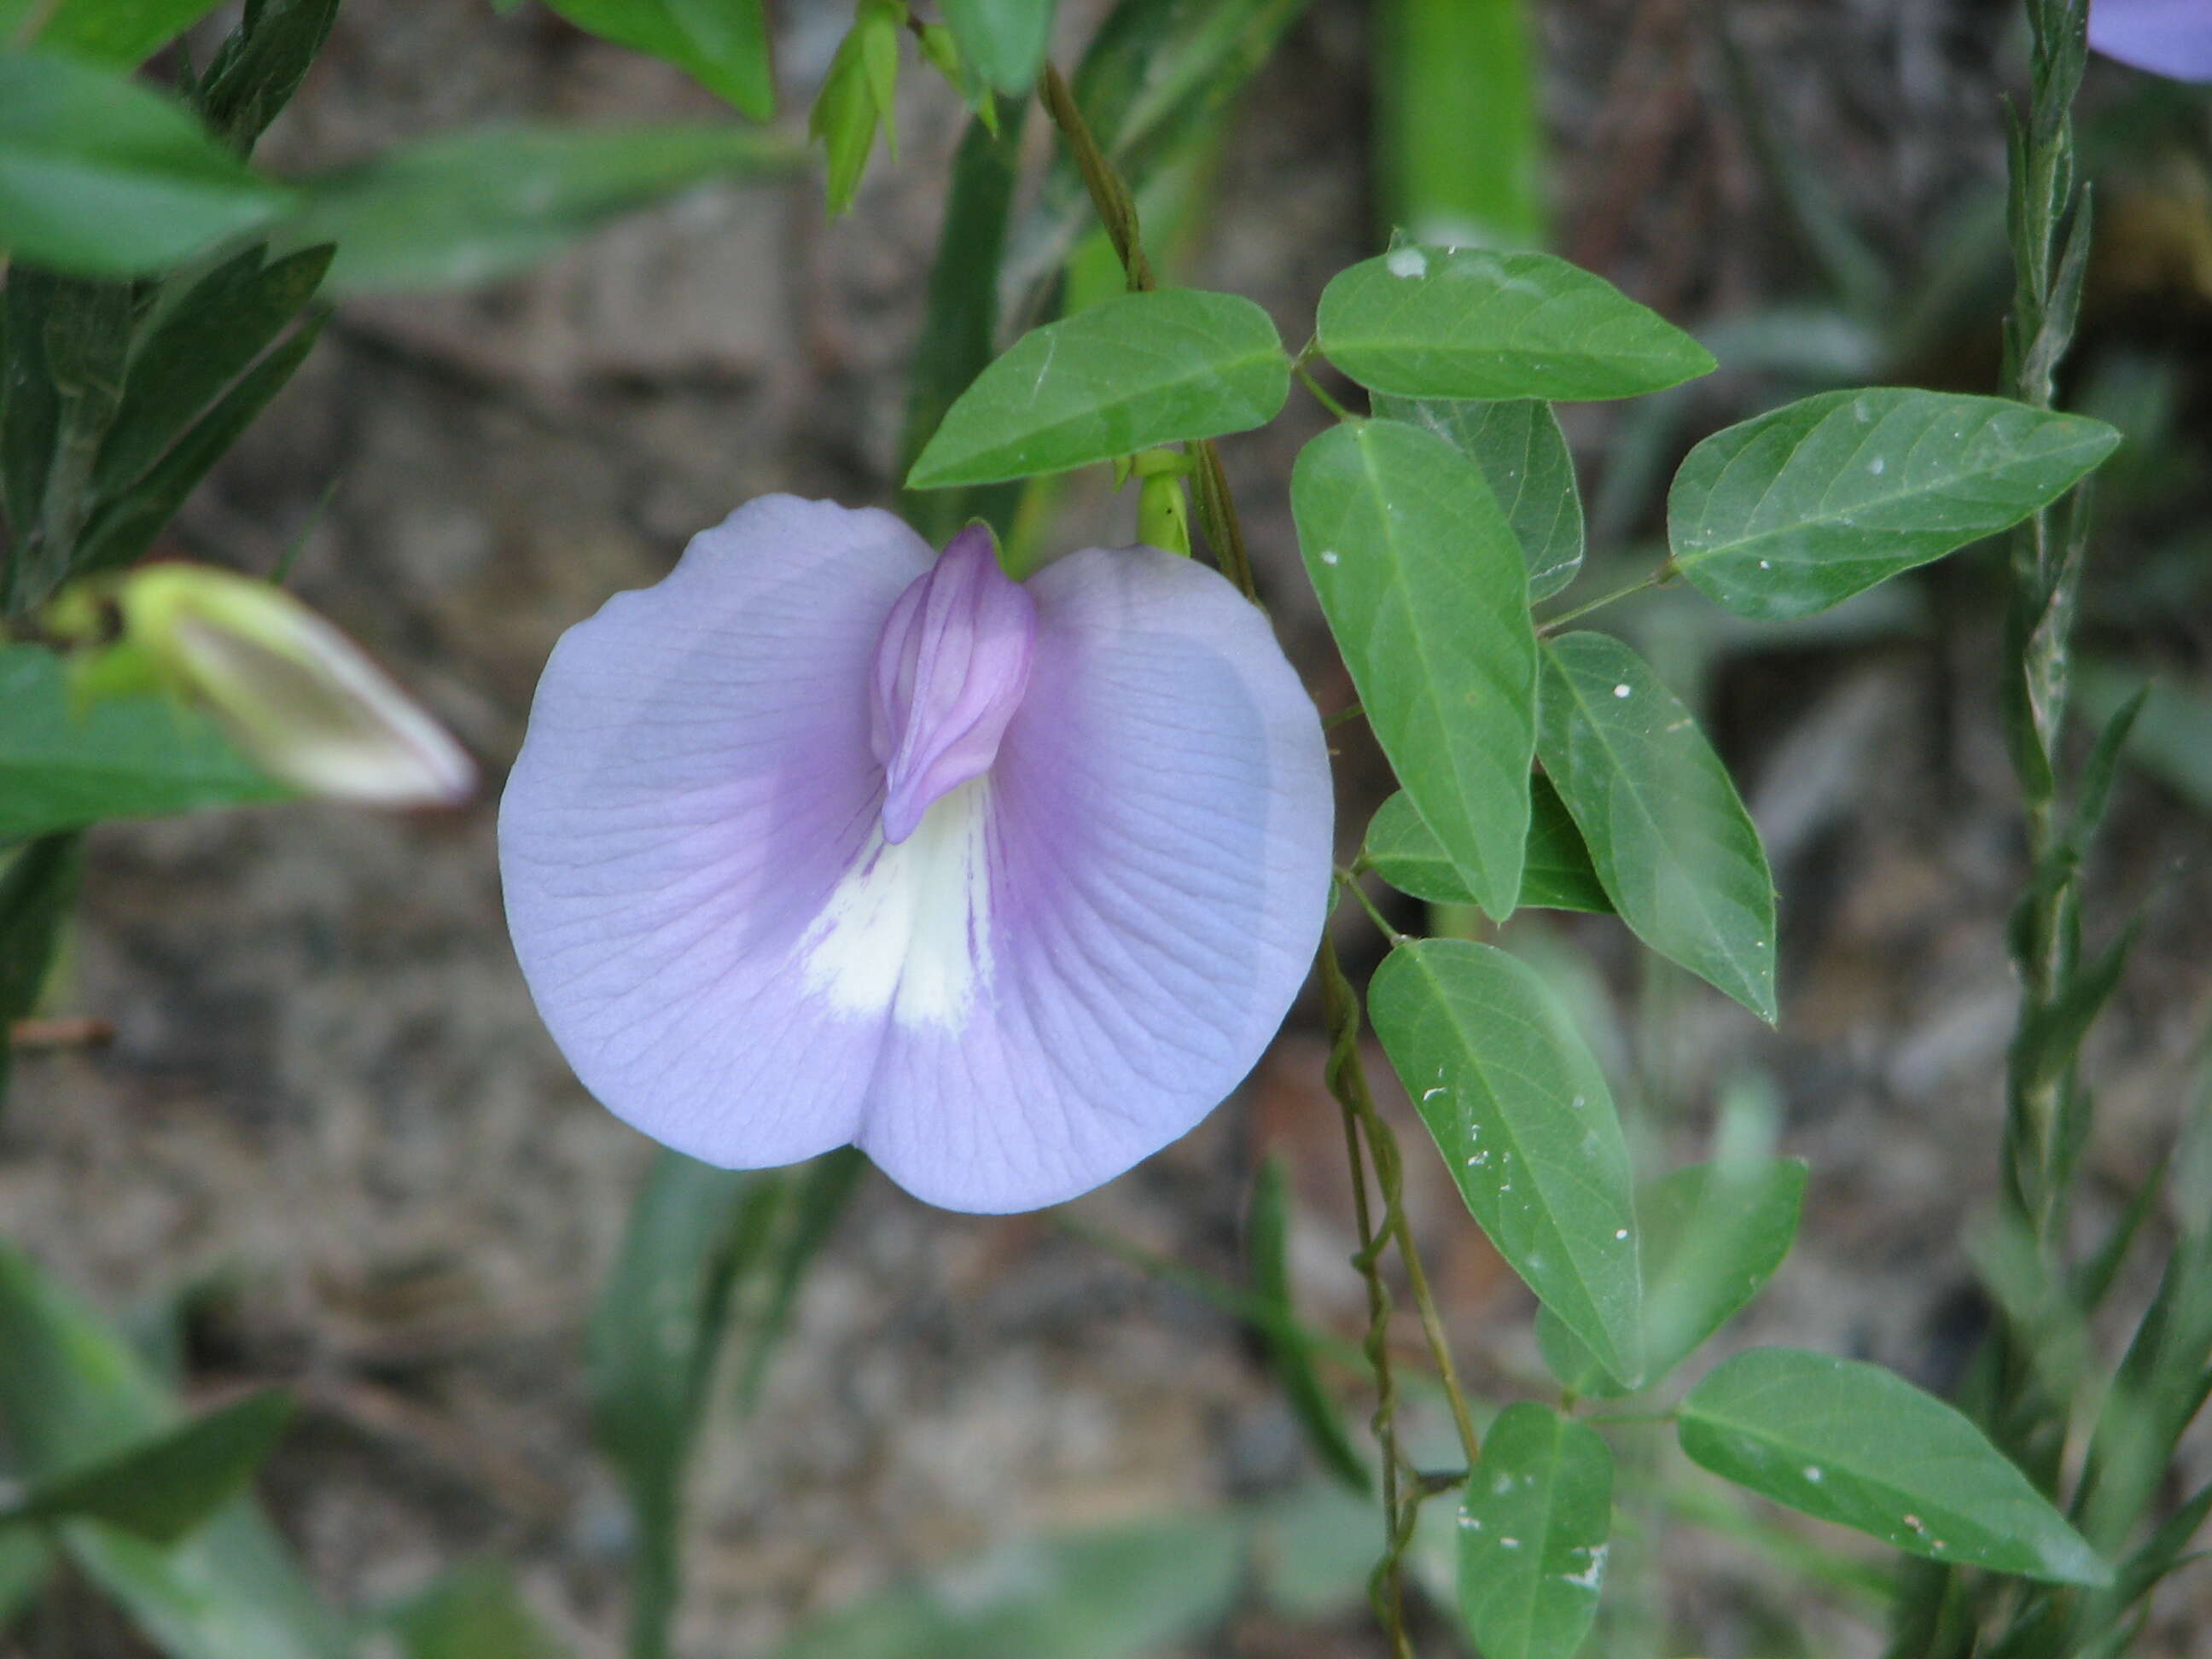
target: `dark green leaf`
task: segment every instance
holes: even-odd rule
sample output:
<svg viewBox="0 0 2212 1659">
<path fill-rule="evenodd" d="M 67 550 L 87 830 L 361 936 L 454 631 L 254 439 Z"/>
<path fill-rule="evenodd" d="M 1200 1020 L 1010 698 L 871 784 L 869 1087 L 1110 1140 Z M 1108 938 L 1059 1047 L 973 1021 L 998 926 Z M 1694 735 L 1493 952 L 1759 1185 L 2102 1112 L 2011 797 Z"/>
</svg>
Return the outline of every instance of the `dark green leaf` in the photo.
<svg viewBox="0 0 2212 1659">
<path fill-rule="evenodd" d="M 663 1152 L 635 1204 L 622 1251 L 600 1293 L 589 1332 L 587 1372 L 594 1437 L 623 1481 L 636 1517 L 639 1546 L 632 1605 L 632 1654 L 641 1659 L 664 1653 L 678 1591 L 683 1479 L 722 1343 L 736 1279 L 757 1259 L 781 1192 L 781 1176 L 713 1169 L 672 1152 Z"/>
<path fill-rule="evenodd" d="M 523 1601 L 510 1571 L 501 1565 L 482 1565 L 455 1570 L 392 1610 L 385 1620 L 398 1639 L 404 1659 L 562 1659 L 570 1650 L 550 1635 Z"/>
<path fill-rule="evenodd" d="M 0 250 L 58 270 L 94 276 L 131 276 L 173 264 L 213 242 L 269 222 L 283 212 L 289 198 L 283 189 L 252 174 L 206 135 L 189 113 L 155 92 L 65 56 L 0 53 Z"/>
<path fill-rule="evenodd" d="M 34 1530 L 19 1528 L 0 1532 L 0 1636 L 3 1636 L 46 1587 L 55 1565 L 53 1552 Z"/>
<path fill-rule="evenodd" d="M 24 1515 L 51 1524 L 79 1518 L 98 1521 L 155 1544 L 170 1545 L 200 1528 L 240 1492 L 289 1422 L 294 1402 L 283 1392 L 268 1389 L 206 1413 L 87 1468 L 65 1472 L 33 1485 L 21 1505 Z"/>
<path fill-rule="evenodd" d="M 1528 615 L 1526 575 L 1512 531 L 1474 466 L 1439 437 L 1396 422 L 1342 422 L 1309 442 L 1295 464 L 1291 499 L 1304 562 L 1375 732 L 1407 793 L 1489 915 L 1502 921 L 1517 903 L 1528 837 L 1534 641 Z"/>
<path fill-rule="evenodd" d="M 805 1275 L 869 1170 L 868 1160 L 855 1148 L 845 1147 L 821 1156 L 789 1181 L 788 1224 L 769 1255 L 765 1299 L 749 1321 L 743 1374 L 738 1392 L 740 1406 L 749 1410 L 756 1401 L 769 1364 L 786 1332 Z"/>
<path fill-rule="evenodd" d="M 0 1102 L 7 1097 L 10 1072 L 10 1025 L 35 1009 L 75 901 L 82 874 L 81 850 L 75 835 L 44 836 L 11 854 L 0 849 Z"/>
<path fill-rule="evenodd" d="M 588 130 L 544 126 L 483 128 L 422 141 L 387 152 L 367 165 L 308 182 L 305 206 L 290 228 L 295 241 L 339 246 L 328 282 L 337 293 L 416 289 L 484 282 L 526 266 L 614 216 L 714 178 L 755 175 L 788 166 L 797 158 L 781 141 L 732 125 L 672 125 Z"/>
<path fill-rule="evenodd" d="M 1373 976 L 1369 1005 L 1374 1027 L 1475 1218 L 1502 1256 L 1620 1381 L 1632 1386 L 1642 1376 L 1638 1248 L 1627 1154 L 1605 1078 L 1563 1006 L 1534 970 L 1501 951 L 1462 940 L 1417 940 L 1395 949 Z"/>
<path fill-rule="evenodd" d="M 246 0 L 240 23 L 218 50 L 203 77 L 198 100 L 206 124 L 241 154 L 248 154 L 263 132 L 290 100 L 325 43 L 335 17 L 338 0 Z"/>
<path fill-rule="evenodd" d="M 1612 907 L 1599 883 L 1581 837 L 1548 780 L 1540 772 L 1531 781 L 1531 819 L 1519 901 L 1520 907 L 1610 914 Z M 1389 797 L 1370 821 L 1363 851 L 1366 862 L 1391 886 L 1430 902 L 1473 904 L 1474 896 L 1441 845 L 1403 792 Z"/>
<path fill-rule="evenodd" d="M 46 482 L 52 464 L 61 413 L 46 348 L 46 329 L 58 292 L 68 281 L 26 265 L 15 265 L 0 289 L 0 314 L 5 317 L 4 356 L 0 362 L 0 483 L 12 532 L 7 584 L 0 584 L 0 604 L 9 604 L 15 585 L 12 562 L 27 556 L 27 544 L 41 523 Z"/>
<path fill-rule="evenodd" d="M 935 1583 L 894 1590 L 808 1623 L 775 1650 L 775 1659 L 1142 1659 L 1200 1636 L 1226 1616 L 1234 1601 L 1240 1576 L 1243 1524 L 1232 1516 L 1187 1521 L 1155 1521 L 1018 1544 L 960 1566 Z"/>
<path fill-rule="evenodd" d="M 251 768 L 205 719 L 153 696 L 96 701 L 77 719 L 70 710 L 60 659 L 39 647 L 0 645 L 0 842 L 49 834 L 109 818 L 159 816 L 204 807 L 283 799 L 289 792 Z"/>
<path fill-rule="evenodd" d="M 1570 1659 L 1587 1637 L 1595 1617 L 1607 1554 L 1612 1518 L 1613 1457 L 1598 1432 L 1540 1405 L 1523 1401 L 1509 1407 L 1496 1419 L 1486 1437 L 1480 1461 L 1470 1474 L 1459 1523 L 1458 1597 L 1465 1628 L 1486 1659 Z"/>
<path fill-rule="evenodd" d="M 264 265 L 262 248 L 251 248 L 223 264 L 192 287 L 132 356 L 121 405 L 100 451 L 93 477 L 95 489 L 104 496 L 125 489 L 140 480 L 158 459 L 277 337 L 313 298 L 333 253 L 328 246 L 307 249 Z"/>
<path fill-rule="evenodd" d="M 79 574 L 91 574 L 131 563 L 145 552 L 209 470 L 226 453 L 291 377 L 312 349 L 327 318 L 324 313 L 308 316 L 285 340 L 261 357 L 136 484 L 108 502 L 84 529 L 73 568 Z"/>
<path fill-rule="evenodd" d="M 1727 1359 L 1686 1396 L 1679 1409 L 1679 1434 L 1685 1453 L 1708 1470 L 1808 1515 L 1864 1531 L 1917 1555 L 2053 1582 L 2099 1585 L 2111 1582 L 2111 1570 L 2009 1462 L 1960 1413 L 1880 1367 L 1793 1349 L 1761 1347 Z"/>
<path fill-rule="evenodd" d="M 547 0 L 550 8 L 582 30 L 672 64 L 745 113 L 763 120 L 774 114 L 774 77 L 762 0 Z"/>
<path fill-rule="evenodd" d="M 1800 1159 L 1742 1163 L 1720 1162 L 1680 1168 L 1638 1190 L 1636 1211 L 1643 1225 L 1645 1386 L 1662 1380 L 1753 1297 L 1785 1258 L 1796 1231 L 1808 1170 Z M 1607 1395 L 1618 1391 L 1577 1338 L 1549 1310 L 1539 1310 L 1537 1335 L 1547 1364 L 1564 1383 L 1581 1393 Z"/>
<path fill-rule="evenodd" d="M 928 288 L 922 331 L 914 354 L 901 454 L 901 477 L 909 470 L 952 404 L 991 362 L 997 344 L 1000 270 L 1018 167 L 1020 138 L 1029 103 L 1025 100 L 1008 103 L 999 116 L 1000 131 L 995 137 L 983 119 L 970 120 L 955 159 L 951 184 Z M 989 519 L 1003 537 L 1011 531 L 1013 490 L 908 490 L 902 494 L 901 512 L 931 542 L 942 544 L 974 515 Z"/>
<path fill-rule="evenodd" d="M 1571 584 L 1584 554 L 1585 523 L 1570 450 L 1550 404 L 1532 399 L 1482 402 L 1422 400 L 1378 394 L 1374 400 L 1375 415 L 1425 427 L 1476 462 L 1513 527 L 1528 568 L 1532 603 L 1551 598 Z"/>
<path fill-rule="evenodd" d="M 166 1549 L 95 1522 L 75 1522 L 63 1528 L 63 1538 L 77 1567 L 125 1608 L 154 1642 L 173 1659 L 343 1659 L 349 1650 L 334 1620 L 319 1602 L 277 1536 L 250 1499 L 240 1495 L 187 1540 Z M 112 1329 L 60 1291 L 20 1250 L 0 1244 L 0 1409 L 21 1475 L 35 1482 L 105 1460 L 170 1428 L 178 1410 Z"/>
<path fill-rule="evenodd" d="M 220 0 L 58 0 L 35 35 L 35 45 L 120 69 L 132 69 L 214 9 Z M 19 14 L 36 9 L 40 0 L 22 0 L 15 9 Z M 0 4 L 0 38 L 6 38 L 8 6 Z"/>
<path fill-rule="evenodd" d="M 1668 493 L 1668 535 L 1674 562 L 1693 585 L 1730 611 L 1755 619 L 1780 620 L 1811 615 L 1896 574 L 2013 526 L 2062 495 L 2112 453 L 2120 434 L 2100 421 L 2032 409 L 2004 399 L 1885 388 L 1825 393 L 1751 419 L 1704 440 L 1685 460 Z"/>
<path fill-rule="evenodd" d="M 1319 347 L 1331 362 L 1371 391 L 1417 398 L 1579 400 L 1633 397 L 1711 373 L 1714 359 L 1696 341 L 1598 276 L 1549 254 L 1407 244 L 1340 272 L 1323 292 L 1317 317 Z"/>
<path fill-rule="evenodd" d="M 1686 708 L 1630 648 L 1605 635 L 1577 631 L 1546 642 L 1540 684 L 1539 750 L 1546 769 L 1582 834 L 1595 871 L 1620 915 L 1647 945 L 1700 975 L 1769 1022 L 1776 1018 L 1774 984 L 1775 895 L 1763 848 L 1730 779 Z"/>
<path fill-rule="evenodd" d="M 943 12 L 967 63 L 995 88 L 1011 98 L 1026 97 L 1035 86 L 1050 37 L 1056 0 L 943 0 Z"/>
<path fill-rule="evenodd" d="M 1298 1334 L 1288 1252 L 1291 1203 L 1285 1168 L 1279 1156 L 1263 1160 L 1256 1178 L 1246 1231 L 1253 1293 L 1278 1316 L 1261 1328 L 1272 1365 L 1309 1443 L 1327 1469 L 1352 1491 L 1370 1491 L 1373 1479 L 1349 1438 L 1338 1406 L 1320 1377 L 1312 1348 Z"/>
<path fill-rule="evenodd" d="M 1170 289 L 1115 296 L 1059 322 L 1032 331 L 984 370 L 953 404 L 908 476 L 908 489 L 990 483 L 1064 471 L 1162 445 L 1249 429 L 1272 420 L 1287 397 L 1290 366 L 1273 324 L 1261 307 L 1239 296 L 1194 289 Z"/>
</svg>

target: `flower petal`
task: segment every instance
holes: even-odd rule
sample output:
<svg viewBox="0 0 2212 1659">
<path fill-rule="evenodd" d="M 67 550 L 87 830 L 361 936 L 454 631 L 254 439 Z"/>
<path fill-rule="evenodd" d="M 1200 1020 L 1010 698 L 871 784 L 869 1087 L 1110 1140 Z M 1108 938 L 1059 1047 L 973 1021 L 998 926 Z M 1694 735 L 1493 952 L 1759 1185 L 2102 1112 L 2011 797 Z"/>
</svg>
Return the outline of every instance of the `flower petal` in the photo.
<svg viewBox="0 0 2212 1659">
<path fill-rule="evenodd" d="M 2093 0 L 2088 23 L 2090 45 L 2099 52 L 2137 68 L 2172 78 L 2191 81 L 2212 81 L 2212 4 L 2206 0 Z"/>
<path fill-rule="evenodd" d="M 511 933 L 539 1012 L 586 1087 L 617 1115 L 681 1152 L 726 1167 L 758 1167 L 810 1158 L 853 1138 L 874 1066 L 880 1016 L 857 1022 L 825 1007 L 792 972 L 796 950 L 878 829 L 883 772 L 869 749 L 869 672 L 878 638 L 896 598 L 933 561 L 929 545 L 891 514 L 779 495 L 758 498 L 693 541 L 672 574 L 651 589 L 620 594 L 562 637 L 539 684 L 526 739 L 501 804 L 499 852 Z"/>
<path fill-rule="evenodd" d="M 887 841 L 876 651 L 903 592 L 932 565 L 927 544 L 887 515 L 780 497 L 756 502 L 698 540 L 660 586 L 620 597 L 564 638 L 549 665 L 501 813 L 501 864 L 516 950 L 546 1022 L 586 1085 L 617 1114 L 684 1152 L 727 1166 L 787 1163 L 854 1139 L 911 1192 L 951 1208 L 1012 1211 L 1059 1200 L 1104 1182 L 1188 1129 L 1243 1078 L 1271 1037 L 1303 980 L 1326 912 L 1332 818 L 1325 746 L 1314 709 L 1261 616 L 1211 571 L 1152 549 L 1079 553 L 1025 584 L 1036 611 L 1033 661 L 988 769 L 938 795 L 902 840 Z"/>
<path fill-rule="evenodd" d="M 1008 1211 L 1055 1202 L 1102 1183 L 1189 1130 L 1239 1083 L 1271 1040 L 1310 968 L 1329 897 L 1333 811 L 1325 743 L 1316 711 L 1261 615 L 1212 570 L 1152 548 L 1073 554 L 1030 579 L 1039 627 L 1030 684 L 974 811 L 988 854 L 988 1012 L 964 1022 L 893 1024 L 857 1139 L 890 1176 L 927 1200 L 961 1209 Z"/>
</svg>

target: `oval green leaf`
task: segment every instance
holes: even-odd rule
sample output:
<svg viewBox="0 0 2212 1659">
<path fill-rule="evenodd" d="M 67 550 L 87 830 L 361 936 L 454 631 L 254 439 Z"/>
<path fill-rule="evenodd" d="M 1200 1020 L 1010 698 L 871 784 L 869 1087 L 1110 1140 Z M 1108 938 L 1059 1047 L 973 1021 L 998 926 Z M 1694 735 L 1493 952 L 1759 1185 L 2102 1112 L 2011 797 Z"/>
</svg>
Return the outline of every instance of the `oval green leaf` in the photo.
<svg viewBox="0 0 2212 1659">
<path fill-rule="evenodd" d="M 2111 1569 L 1974 1425 L 1954 1408 L 1879 1366 L 1789 1348 L 1760 1348 L 1740 1354 L 1722 1364 L 1685 1397 L 1679 1408 L 1679 1437 L 1688 1456 L 1717 1474 L 1806 1514 L 1861 1530 L 1917 1555 L 2052 1582 L 2099 1585 L 2111 1582 Z"/>
<path fill-rule="evenodd" d="M 1627 398 L 1660 390 L 1713 371 L 1714 358 L 1692 337 L 1598 276 L 1553 255 L 1407 244 L 1339 272 L 1322 294 L 1316 322 L 1320 349 L 1333 364 L 1370 391 L 1419 398 L 1581 400 Z"/>
<path fill-rule="evenodd" d="M 1547 777 L 1540 772 L 1531 779 L 1531 817 L 1518 906 L 1610 915 L 1613 908 L 1598 880 L 1580 834 Z M 1401 792 L 1389 798 L 1370 822 L 1362 855 L 1370 867 L 1398 890 L 1434 903 L 1474 904 L 1474 896 L 1439 842 L 1419 817 L 1410 799 Z"/>
<path fill-rule="evenodd" d="M 1071 317 L 1032 331 L 987 368 L 953 404 L 909 473 L 908 488 L 933 488 L 992 483 L 1068 470 L 1159 445 L 1250 429 L 1271 420 L 1288 397 L 1289 362 L 1272 320 L 1261 308 L 1241 296 L 1194 289 L 1163 289 L 1111 297 Z"/>
<path fill-rule="evenodd" d="M 1502 921 L 1518 902 L 1528 833 L 1535 650 L 1520 550 L 1510 527 L 1474 465 L 1437 436 L 1393 421 L 1342 422 L 1308 443 L 1294 466 L 1291 501 L 1304 562 L 1371 726 L 1404 787 L 1486 914 Z"/>
<path fill-rule="evenodd" d="M 1522 1402 L 1508 1407 L 1493 1422 L 1468 1480 L 1459 1522 L 1458 1592 L 1465 1629 L 1486 1659 L 1570 1659 L 1587 1637 L 1595 1614 L 1611 1534 L 1613 1462 L 1610 1449 L 1596 1431 L 1536 1403 Z"/>
<path fill-rule="evenodd" d="M 1507 1262 L 1618 1380 L 1632 1387 L 1641 1377 L 1638 1250 L 1628 1157 L 1605 1078 L 1562 1005 L 1534 970 L 1499 950 L 1465 941 L 1429 939 L 1399 946 L 1375 973 L 1370 992 L 1370 1017 L 1394 1067 L 1429 1128 L 1474 1217 Z"/>
<path fill-rule="evenodd" d="M 290 192 L 255 175 L 207 134 L 183 107 L 148 88 L 63 55 L 0 53 L 0 251 L 58 271 L 92 276 L 129 276 L 165 269 L 212 243 L 278 218 L 290 203 Z"/>
<path fill-rule="evenodd" d="M 1374 400 L 1375 415 L 1425 428 L 1443 438 L 1476 463 L 1516 532 L 1528 568 L 1531 602 L 1552 598 L 1570 585 L 1579 569 L 1585 549 L 1585 520 L 1569 447 L 1551 405 L 1537 399 L 1472 402 L 1413 399 L 1378 394 Z"/>
<path fill-rule="evenodd" d="M 1775 893 L 1759 838 L 1729 776 L 1686 708 L 1630 647 L 1605 635 L 1578 631 L 1547 641 L 1542 655 L 1539 746 L 1544 766 L 1583 836 L 1596 872 L 1619 914 L 1647 945 L 1699 975 L 1771 1023 L 1776 1017 L 1774 983 Z"/>
<path fill-rule="evenodd" d="M 1051 33 L 1056 0 L 943 0 L 943 12 L 967 64 L 999 91 L 1011 97 L 1027 94 L 1036 83 Z"/>
<path fill-rule="evenodd" d="M 1639 1189 L 1636 1205 L 1643 1231 L 1645 1386 L 1660 1381 L 1753 1298 L 1780 1265 L 1795 1238 L 1807 1179 L 1807 1165 L 1800 1159 L 1705 1164 L 1680 1169 Z M 1580 1393 L 1606 1395 L 1619 1392 L 1577 1339 L 1547 1310 L 1539 1310 L 1536 1330 L 1544 1358 L 1561 1382 Z"/>
<path fill-rule="evenodd" d="M 33 1486 L 22 1505 L 24 1514 L 51 1524 L 79 1518 L 96 1520 L 156 1544 L 172 1545 L 203 1525 L 240 1492 L 289 1423 L 294 1404 L 288 1394 L 272 1389 L 255 1393 L 133 1445 L 112 1457 Z"/>
<path fill-rule="evenodd" d="M 2009 527 L 2064 493 L 2112 452 L 2120 434 L 2098 420 L 2035 410 L 2006 399 L 1897 388 L 1821 393 L 1709 436 L 1686 457 L 1668 492 L 1668 535 L 1674 563 L 1698 590 L 1735 614 L 1761 620 L 1787 620 L 1816 613 L 1893 576 Z"/>
</svg>

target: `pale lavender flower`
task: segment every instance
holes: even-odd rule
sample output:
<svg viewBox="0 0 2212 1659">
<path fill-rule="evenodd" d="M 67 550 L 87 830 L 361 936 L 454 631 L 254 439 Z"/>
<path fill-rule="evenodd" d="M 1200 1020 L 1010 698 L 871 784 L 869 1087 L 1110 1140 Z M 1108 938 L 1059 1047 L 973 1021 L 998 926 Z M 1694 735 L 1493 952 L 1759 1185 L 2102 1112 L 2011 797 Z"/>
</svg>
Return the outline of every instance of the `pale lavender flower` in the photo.
<svg viewBox="0 0 2212 1659">
<path fill-rule="evenodd" d="M 2100 52 L 2137 68 L 2172 78 L 2192 81 L 2212 81 L 2212 0 L 2092 0 L 2088 24 L 2090 45 Z"/>
<path fill-rule="evenodd" d="M 1241 1080 L 1273 1035 L 1307 971 L 1329 896 L 1333 808 L 1318 718 L 1261 615 L 1205 567 L 1152 548 L 1081 551 L 1016 584 L 1000 571 L 986 531 L 963 532 L 941 556 L 886 513 L 770 495 L 695 539 L 674 572 L 653 588 L 618 595 L 556 647 L 500 814 L 501 862 L 512 935 L 539 1011 L 585 1085 L 617 1115 L 678 1150 L 723 1167 L 780 1165 L 853 1142 L 911 1193 L 948 1208 L 1007 1212 L 1058 1201 L 1102 1183 L 1188 1130 Z"/>
</svg>

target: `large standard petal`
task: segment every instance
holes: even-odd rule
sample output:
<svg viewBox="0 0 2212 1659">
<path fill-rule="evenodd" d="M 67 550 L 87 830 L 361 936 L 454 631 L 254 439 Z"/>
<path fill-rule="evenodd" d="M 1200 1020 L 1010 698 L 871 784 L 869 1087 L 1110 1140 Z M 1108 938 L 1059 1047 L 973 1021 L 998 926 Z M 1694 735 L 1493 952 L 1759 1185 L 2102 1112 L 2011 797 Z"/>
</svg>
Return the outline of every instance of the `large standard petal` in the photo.
<svg viewBox="0 0 2212 1659">
<path fill-rule="evenodd" d="M 2212 0 L 2092 0 L 2088 25 L 2090 45 L 2100 52 L 2137 68 L 2172 78 L 2191 81 L 2212 81 Z"/>
<path fill-rule="evenodd" d="M 893 1020 L 855 1139 L 887 1174 L 921 1198 L 956 1208 L 1004 1212 L 1052 1203 L 1097 1186 L 1189 1130 L 1241 1081 L 1273 1036 L 1306 974 L 1325 919 L 1331 875 L 1333 809 L 1325 743 L 1316 711 L 1262 616 L 1216 574 L 1187 559 L 1142 547 L 1075 553 L 1030 580 L 1039 622 L 1031 678 L 988 775 L 938 804 L 948 830 L 981 849 L 979 895 L 964 916 L 988 964 L 988 989 L 965 1018 Z"/>
<path fill-rule="evenodd" d="M 524 973 L 544 1022 L 587 1090 L 619 1116 L 675 1149 L 721 1166 L 758 1167 L 799 1160 L 848 1142 L 859 1127 L 879 1048 L 881 1018 L 854 1019 L 824 1009 L 793 969 L 799 946 L 878 830 L 883 774 L 869 747 L 869 673 L 880 629 L 900 593 L 932 563 L 928 544 L 890 514 L 768 495 L 693 540 L 674 573 L 653 588 L 620 594 L 563 636 L 549 661 L 500 811 L 500 859 L 509 926 Z"/>
</svg>

